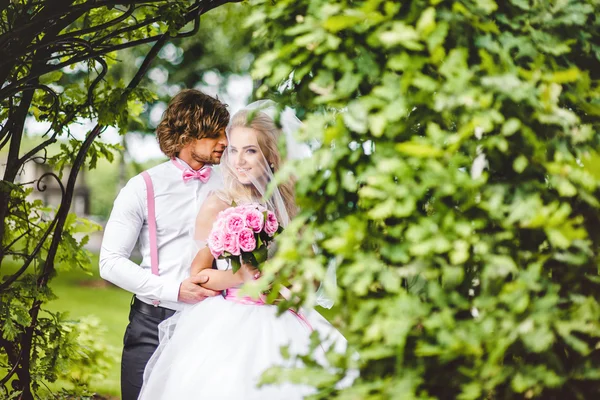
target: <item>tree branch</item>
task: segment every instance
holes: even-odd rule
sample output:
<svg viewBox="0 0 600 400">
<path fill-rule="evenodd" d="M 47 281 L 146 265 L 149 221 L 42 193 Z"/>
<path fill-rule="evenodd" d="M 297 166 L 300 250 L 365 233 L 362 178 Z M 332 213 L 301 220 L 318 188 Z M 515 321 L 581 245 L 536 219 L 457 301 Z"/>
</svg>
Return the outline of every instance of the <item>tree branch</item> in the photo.
<svg viewBox="0 0 600 400">
<path fill-rule="evenodd" d="M 99 57 L 94 59 L 101 64 L 103 68 L 101 72 L 90 85 L 86 102 L 73 110 L 60 125 L 54 128 L 54 132 L 51 137 L 28 152 L 19 159 L 19 166 L 23 164 L 38 152 L 52 143 L 56 142 L 56 138 L 63 128 L 71 122 L 83 108 L 90 106 L 93 102 L 93 92 L 96 87 L 108 72 L 108 66 L 105 60 Z"/>
<path fill-rule="evenodd" d="M 37 74 L 31 74 L 26 77 L 7 86 L 0 90 L 0 99 L 6 98 L 11 91 L 17 90 L 20 85 L 25 84 L 31 80 L 37 78 L 42 75 L 61 69 L 69 65 L 112 52 L 140 45 L 157 41 L 162 35 L 157 35 L 152 37 L 136 40 L 118 45 L 114 45 L 103 49 L 76 57 L 74 57 L 62 63 L 53 65 L 42 72 Z M 239 2 L 243 0 L 219 0 L 221 1 L 213 2 L 207 6 L 208 9 L 198 7 L 194 5 L 191 11 L 187 13 L 185 19 L 187 23 L 197 18 L 208 11 L 220 5 L 231 2 Z"/>
<path fill-rule="evenodd" d="M 243 0 L 211 0 L 209 5 L 207 6 L 209 7 L 204 7 L 202 11 L 202 15 L 218 7 L 228 3 L 239 3 L 245 1 Z"/>
<path fill-rule="evenodd" d="M 29 75 L 25 78 L 6 86 L 0 90 L 0 99 L 4 99 L 11 95 L 11 93 L 19 92 L 21 85 L 26 84 L 30 81 L 48 73 L 61 69 L 67 66 L 112 52 L 136 46 L 147 43 L 156 42 L 162 35 L 155 36 L 107 48 L 91 53 L 72 58 L 62 63 L 56 64 L 44 70 L 43 72 Z"/>
<path fill-rule="evenodd" d="M 95 38 L 92 43 L 105 43 L 110 39 L 118 36 L 123 33 L 134 31 L 150 24 L 160 21 L 162 19 L 159 17 L 155 17 L 153 18 L 149 18 L 130 26 L 125 27 L 114 31 L 100 38 Z"/>
<path fill-rule="evenodd" d="M 10 363 L 13 367 L 0 382 L 0 386 L 5 386 L 13 375 L 14 375 L 17 370 L 19 366 L 20 361 L 22 358 L 22 350 L 18 355 L 16 355 L 11 342 L 4 339 L 0 335 L 0 344 L 5 350 Z"/>
<path fill-rule="evenodd" d="M 44 17 L 35 17 L 31 22 L 15 28 L 11 32 L 0 36 L 0 46 L 8 40 L 22 35 L 22 32 L 24 32 L 31 28 L 38 33 L 43 22 L 46 21 L 59 18 L 64 15 L 72 14 L 79 14 L 78 17 L 93 9 L 118 5 L 133 5 L 143 3 L 168 3 L 168 0 L 149 0 L 133 1 L 113 0 L 99 1 L 91 0 L 81 4 L 67 7 L 68 13 L 65 14 L 65 8 L 56 12 L 56 7 L 50 8 L 50 13 L 42 16 Z"/>
<path fill-rule="evenodd" d="M 2 49 L 2 58 L 10 60 L 10 63 L 0 68 L 0 77 L 6 79 L 13 67 L 18 62 L 18 57 L 12 57 L 11 52 L 15 49 L 19 49 L 29 46 L 35 38 L 44 33 L 42 41 L 47 42 L 47 38 L 53 38 L 63 29 L 69 25 L 82 15 L 74 12 L 71 6 L 72 0 L 61 0 L 54 2 L 52 9 L 42 7 L 43 11 L 39 14 L 32 17 L 25 12 L 22 14 L 25 19 L 32 22 L 20 21 L 17 27 L 13 28 L 11 31 L 0 36 L 0 49 Z M 58 15 L 63 14 L 70 9 L 71 14 L 67 13 L 63 18 L 47 18 L 44 23 L 44 19 L 47 15 L 46 10 L 50 12 L 58 10 Z M 22 27 L 32 24 L 35 29 L 17 34 Z"/>
<path fill-rule="evenodd" d="M 198 32 L 200 27 L 200 18 L 202 14 L 202 10 L 200 7 L 201 0 L 197 0 L 194 6 L 197 10 L 197 14 L 194 19 L 194 24 L 193 29 L 188 32 L 184 32 L 180 33 L 175 37 L 177 38 L 181 38 L 188 37 L 192 36 Z"/>
<path fill-rule="evenodd" d="M 136 9 L 135 5 L 131 4 L 128 4 L 128 9 L 121 15 L 112 20 L 102 24 L 88 28 L 75 31 L 71 32 L 58 36 L 58 39 L 65 39 L 69 38 L 76 37 L 88 34 L 111 27 L 123 21 L 133 14 Z"/>
<path fill-rule="evenodd" d="M 13 60 L 7 60 L 0 64 L 0 68 L 6 67 L 12 63 L 16 59 L 23 56 L 28 54 L 32 54 L 39 50 L 43 49 L 47 49 L 49 54 L 58 51 L 54 49 L 53 50 L 53 46 L 69 44 L 78 44 L 89 49 L 91 49 L 89 42 L 83 39 L 77 38 L 67 38 L 63 39 L 57 39 L 51 41 L 41 42 L 35 45 L 29 46 L 19 53 L 15 54 Z"/>
<path fill-rule="evenodd" d="M 38 243 L 20 268 L 13 274 L 7 278 L 0 285 L 0 292 L 4 291 L 24 273 L 39 252 L 43 246 L 46 240 L 54 229 L 59 219 L 59 212 L 57 214 L 42 236 L 39 240 Z M 61 190 L 63 200 L 65 197 L 65 189 L 62 183 L 54 173 L 49 172 L 41 176 L 38 182 L 41 182 L 47 175 L 55 178 Z"/>
<path fill-rule="evenodd" d="M 2 12 L 10 5 L 10 1 L 8 0 L 1 0 L 0 3 L 0 12 Z"/>
<path fill-rule="evenodd" d="M 13 103 L 12 99 L 9 99 L 7 109 L 8 107 L 8 115 L 5 121 L 5 123 L 0 131 L 0 140 L 2 141 L 0 144 L 0 149 L 4 148 L 4 147 L 6 143 L 10 138 L 10 130 L 12 126 L 12 117 L 11 117 L 14 111 L 13 110 Z"/>
<path fill-rule="evenodd" d="M 13 182 L 17 172 L 17 168 L 15 168 L 15 163 L 18 159 L 21 141 L 23 126 L 28 113 L 29 108 L 33 99 L 33 90 L 25 90 L 13 117 L 10 132 L 11 139 L 5 172 L 3 180 Z"/>
</svg>

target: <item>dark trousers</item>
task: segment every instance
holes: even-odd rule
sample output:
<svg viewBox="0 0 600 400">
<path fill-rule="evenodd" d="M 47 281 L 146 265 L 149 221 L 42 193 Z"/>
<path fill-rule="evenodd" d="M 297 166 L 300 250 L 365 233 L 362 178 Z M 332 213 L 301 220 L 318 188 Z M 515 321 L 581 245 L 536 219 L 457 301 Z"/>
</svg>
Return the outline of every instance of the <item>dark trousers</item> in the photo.
<svg viewBox="0 0 600 400">
<path fill-rule="evenodd" d="M 143 383 L 143 374 L 147 363 L 159 344 L 158 335 L 158 325 L 165 319 L 174 314 L 174 311 L 165 308 L 152 306 L 144 303 L 138 300 L 134 297 L 131 306 L 129 317 L 129 323 L 126 329 L 124 337 L 124 347 L 122 355 L 121 370 L 121 390 L 122 400 L 137 400 Z"/>
</svg>

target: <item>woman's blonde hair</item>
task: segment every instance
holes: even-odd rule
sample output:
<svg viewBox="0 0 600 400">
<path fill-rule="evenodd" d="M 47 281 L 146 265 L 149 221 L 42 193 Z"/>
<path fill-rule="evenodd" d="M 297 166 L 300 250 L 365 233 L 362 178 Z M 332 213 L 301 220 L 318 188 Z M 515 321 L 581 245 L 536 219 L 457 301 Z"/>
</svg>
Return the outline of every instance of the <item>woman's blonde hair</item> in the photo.
<svg viewBox="0 0 600 400">
<path fill-rule="evenodd" d="M 234 127 L 243 127 L 250 128 L 256 131 L 258 144 L 268 166 L 273 173 L 277 172 L 282 164 L 283 160 L 278 149 L 278 143 L 282 133 L 272 118 L 265 113 L 260 111 L 253 111 L 243 110 L 238 112 L 233 116 L 227 129 L 228 135 Z M 294 190 L 295 182 L 293 178 L 286 182 L 277 185 L 290 220 L 297 214 L 297 209 Z M 238 183 L 236 176 L 229 176 L 229 181 L 233 183 L 228 189 L 230 191 L 229 195 L 234 199 L 251 199 L 260 194 L 252 193 L 252 189 Z M 225 168 L 223 173 L 233 175 L 233 171 L 229 168 Z"/>
<path fill-rule="evenodd" d="M 161 151 L 170 158 L 175 157 L 185 145 L 196 139 L 218 137 L 228 124 L 229 114 L 226 104 L 198 90 L 192 89 L 184 89 L 171 99 L 156 130 L 157 137 Z"/>
</svg>

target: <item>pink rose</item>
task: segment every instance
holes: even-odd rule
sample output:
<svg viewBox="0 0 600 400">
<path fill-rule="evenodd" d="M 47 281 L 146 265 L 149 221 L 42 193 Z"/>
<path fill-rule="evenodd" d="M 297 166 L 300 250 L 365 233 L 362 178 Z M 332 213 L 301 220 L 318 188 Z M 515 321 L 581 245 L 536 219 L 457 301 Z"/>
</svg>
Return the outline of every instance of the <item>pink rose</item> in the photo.
<svg viewBox="0 0 600 400">
<path fill-rule="evenodd" d="M 246 252 L 250 252 L 256 249 L 256 240 L 254 234 L 252 230 L 248 228 L 243 228 L 239 233 L 238 242 L 239 240 L 239 246 L 242 251 Z"/>
<path fill-rule="evenodd" d="M 212 230 L 208 238 L 207 243 L 212 255 L 216 260 L 223 252 L 224 248 L 224 244 L 222 232 L 217 230 Z"/>
<path fill-rule="evenodd" d="M 263 229 L 264 218 L 262 213 L 255 209 L 246 210 L 245 215 L 246 226 L 250 228 L 255 232 L 259 232 Z"/>
<path fill-rule="evenodd" d="M 277 230 L 279 226 L 278 222 L 274 213 L 270 211 L 267 211 L 267 217 L 265 223 L 264 229 L 266 233 L 270 236 L 273 236 L 274 234 Z"/>
<path fill-rule="evenodd" d="M 235 233 L 227 232 L 223 234 L 223 243 L 224 251 L 225 251 L 233 255 L 239 255 L 241 254 L 238 241 L 238 235 Z"/>
<path fill-rule="evenodd" d="M 222 218 L 218 217 L 218 219 L 214 222 L 213 227 L 213 231 L 224 231 L 225 227 L 225 218 Z"/>
<path fill-rule="evenodd" d="M 253 204 L 243 204 L 245 205 L 238 206 L 237 209 L 239 213 L 245 215 L 248 211 L 257 209 L 255 208 L 257 207 Z"/>
<path fill-rule="evenodd" d="M 239 233 L 245 226 L 245 219 L 243 215 L 238 213 L 234 213 L 230 215 L 229 215 L 226 220 L 226 229 L 230 232 L 235 233 Z"/>
<path fill-rule="evenodd" d="M 222 219 L 226 217 L 226 213 L 227 209 L 226 210 L 220 211 L 217 215 L 217 220 Z"/>
<path fill-rule="evenodd" d="M 236 212 L 236 210 L 234 207 L 230 207 L 226 209 L 220 212 L 219 211 L 218 218 L 225 218 L 232 214 Z"/>
</svg>

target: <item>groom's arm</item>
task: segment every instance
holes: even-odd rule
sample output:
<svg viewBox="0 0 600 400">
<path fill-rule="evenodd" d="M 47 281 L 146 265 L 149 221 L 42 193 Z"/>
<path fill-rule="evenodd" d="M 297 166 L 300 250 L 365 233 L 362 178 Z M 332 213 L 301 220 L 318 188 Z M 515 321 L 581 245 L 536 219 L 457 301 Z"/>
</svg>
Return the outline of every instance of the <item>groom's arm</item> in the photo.
<svg viewBox="0 0 600 400">
<path fill-rule="evenodd" d="M 241 285 L 244 281 L 244 280 L 239 270 L 235 275 L 231 270 L 221 270 L 209 269 L 201 271 L 201 276 L 207 276 L 209 280 L 205 283 L 201 284 L 202 287 L 208 289 L 216 291 L 222 291 L 234 287 Z"/>
<path fill-rule="evenodd" d="M 208 289 L 216 291 L 220 291 L 243 284 L 245 278 L 243 269 L 242 268 L 234 274 L 231 270 L 220 270 L 212 269 L 212 264 L 214 259 L 208 247 L 203 247 L 197 254 L 192 262 L 191 271 L 192 277 L 200 275 L 208 276 L 208 282 L 200 284 L 202 287 Z"/>
<path fill-rule="evenodd" d="M 146 269 L 133 262 L 129 258 L 139 236 L 146 214 L 146 189 L 142 177 L 138 175 L 130 180 L 126 186 L 122 189 L 116 199 L 109 219 L 105 228 L 100 255 L 100 273 L 101 277 L 126 290 L 141 296 L 162 300 L 177 301 L 181 283 L 161 276 L 152 275 L 150 269 Z"/>
</svg>

